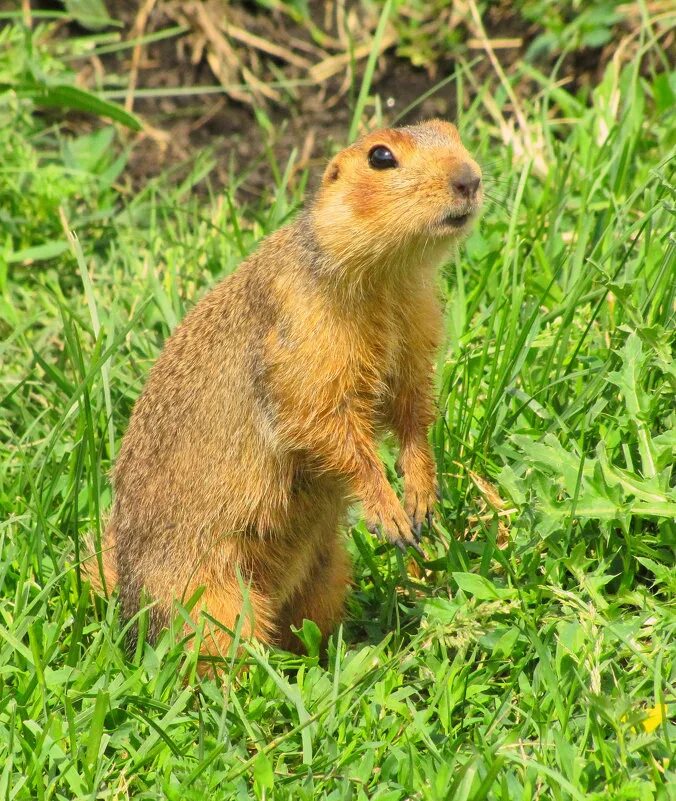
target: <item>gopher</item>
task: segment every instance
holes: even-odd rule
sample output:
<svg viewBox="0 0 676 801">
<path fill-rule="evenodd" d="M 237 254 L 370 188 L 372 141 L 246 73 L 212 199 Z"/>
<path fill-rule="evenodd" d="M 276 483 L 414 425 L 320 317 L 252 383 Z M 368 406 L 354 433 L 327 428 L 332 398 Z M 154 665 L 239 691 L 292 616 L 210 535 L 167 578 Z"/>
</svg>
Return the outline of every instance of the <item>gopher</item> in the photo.
<svg viewBox="0 0 676 801">
<path fill-rule="evenodd" d="M 401 548 L 416 547 L 423 521 L 436 503 L 436 470 L 427 434 L 434 417 L 432 367 L 442 332 L 442 308 L 435 282 L 437 269 L 476 218 L 482 202 L 482 172 L 463 145 L 455 125 L 433 119 L 415 126 L 378 130 L 364 136 L 330 160 L 315 197 L 292 222 L 266 238 L 249 258 L 201 299 L 167 341 L 134 408 L 113 474 L 114 503 L 102 546 L 106 586 L 118 584 L 123 618 L 133 618 L 146 596 L 152 599 L 148 635 L 151 642 L 172 618 L 172 605 L 203 589 L 192 615 L 204 610 L 224 627 L 212 625 L 202 647 L 205 655 L 225 653 L 243 603 L 242 587 L 246 587 L 253 614 L 243 623 L 244 633 L 293 651 L 301 645 L 290 629 L 311 618 L 326 637 L 341 618 L 351 568 L 341 532 L 349 503 L 360 500 L 368 528 Z M 378 436 L 390 429 L 399 443 L 398 468 L 404 478 L 403 504 L 391 486 L 377 453 Z M 92 579 L 98 578 L 97 559 L 90 559 Z"/>
</svg>

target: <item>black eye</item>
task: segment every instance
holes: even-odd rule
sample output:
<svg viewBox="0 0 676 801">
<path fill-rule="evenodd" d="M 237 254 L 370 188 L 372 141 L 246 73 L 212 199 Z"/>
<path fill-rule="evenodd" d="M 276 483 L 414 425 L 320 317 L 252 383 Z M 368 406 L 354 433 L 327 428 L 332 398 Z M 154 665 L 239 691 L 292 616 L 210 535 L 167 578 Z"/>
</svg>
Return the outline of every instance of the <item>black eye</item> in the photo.
<svg viewBox="0 0 676 801">
<path fill-rule="evenodd" d="M 377 145 L 370 150 L 368 156 L 369 165 L 374 169 L 383 170 L 383 169 L 396 168 L 398 164 L 393 154 L 389 148 L 381 145 Z"/>
</svg>

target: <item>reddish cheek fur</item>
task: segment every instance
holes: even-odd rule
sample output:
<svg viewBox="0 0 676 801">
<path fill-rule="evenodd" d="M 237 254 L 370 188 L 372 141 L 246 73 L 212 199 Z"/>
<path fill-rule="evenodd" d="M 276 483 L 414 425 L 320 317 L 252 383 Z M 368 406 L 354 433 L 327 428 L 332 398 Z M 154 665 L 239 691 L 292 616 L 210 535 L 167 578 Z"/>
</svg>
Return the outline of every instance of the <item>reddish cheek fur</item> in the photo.
<svg viewBox="0 0 676 801">
<path fill-rule="evenodd" d="M 357 218 L 367 218 L 374 217 L 383 211 L 384 205 L 384 201 L 382 192 L 374 191 L 373 180 L 372 176 L 362 176 L 354 183 L 346 194 L 345 199 L 351 210 Z"/>
</svg>

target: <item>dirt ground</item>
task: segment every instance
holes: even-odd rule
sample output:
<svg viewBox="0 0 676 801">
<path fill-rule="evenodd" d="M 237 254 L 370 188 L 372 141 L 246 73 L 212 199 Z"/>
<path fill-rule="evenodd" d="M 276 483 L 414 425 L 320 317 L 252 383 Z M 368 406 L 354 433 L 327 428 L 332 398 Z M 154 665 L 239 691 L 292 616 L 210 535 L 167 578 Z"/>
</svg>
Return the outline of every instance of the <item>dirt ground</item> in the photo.
<svg viewBox="0 0 676 801">
<path fill-rule="evenodd" d="M 295 4 L 268 0 L 273 10 L 262 8 L 263 2 L 234 2 L 230 0 L 107 0 L 105 8 L 116 23 L 96 29 L 70 21 L 57 23 L 56 40 L 117 33 L 120 42 L 137 43 L 112 52 L 86 53 L 71 62 L 81 87 L 102 92 L 141 116 L 146 128 L 131 138 L 131 155 L 125 177 L 134 189 L 170 166 L 187 165 L 198 151 L 209 145 L 218 163 L 210 178 L 213 185 L 225 185 L 233 173 L 247 176 L 238 192 L 245 197 L 259 196 L 271 180 L 270 154 L 283 168 L 294 147 L 298 153 L 296 169 L 325 160 L 332 142 L 345 143 L 356 98 L 378 23 L 379 4 L 309 0 L 310 17 L 288 13 Z M 379 96 L 385 121 L 407 122 L 436 115 L 453 120 L 455 115 L 453 83 L 448 84 L 405 114 L 407 106 L 455 71 L 454 53 L 467 59 L 483 56 L 473 69 L 480 82 L 496 78 L 483 45 L 488 38 L 505 70 L 521 58 L 540 29 L 516 15 L 510 2 L 493 2 L 479 23 L 472 11 L 473 2 L 430 2 L 428 15 L 392 21 L 385 27 L 370 93 Z M 607 56 L 599 50 L 578 50 L 562 70 L 576 83 L 597 82 Z M 67 124 L 75 132 L 98 124 L 81 116 L 71 116 Z M 63 10 L 59 2 L 31 2 L 30 9 Z M 420 41 L 405 42 L 410 30 L 420 32 Z M 211 93 L 201 92 L 199 87 L 211 87 Z"/>
<path fill-rule="evenodd" d="M 294 147 L 298 152 L 298 170 L 310 162 L 321 162 L 330 150 L 331 142 L 345 143 L 354 101 L 352 67 L 347 57 L 337 71 L 324 80 L 267 94 L 263 91 L 225 91 L 221 94 L 200 94 L 198 90 L 188 96 L 136 97 L 132 107 L 152 128 L 153 134 L 140 136 L 133 149 L 128 171 L 137 185 L 175 163 L 185 161 L 199 149 L 209 145 L 217 157 L 217 166 L 211 179 L 222 185 L 227 182 L 232 163 L 236 173 L 249 172 L 242 188 L 246 194 L 260 195 L 271 176 L 265 153 L 268 147 L 282 168 Z M 163 89 L 212 86 L 234 77 L 232 83 L 248 83 L 242 74 L 247 67 L 263 85 L 282 75 L 292 81 L 308 81 L 306 63 L 313 65 L 346 55 L 338 38 L 324 47 L 314 45 L 306 26 L 280 13 L 261 10 L 253 3 L 210 3 L 210 20 L 233 19 L 238 27 L 297 56 L 294 62 L 240 45 L 237 55 L 248 66 L 224 71 L 213 52 L 218 46 L 217 34 L 211 40 L 201 33 L 207 22 L 202 15 L 190 14 L 192 3 L 156 2 L 145 23 L 145 34 L 163 30 L 182 22 L 192 27 L 184 35 L 144 46 L 138 65 L 137 86 L 146 89 Z M 409 60 L 396 57 L 394 45 L 384 48 L 374 75 L 373 90 L 384 100 L 386 117 L 398 114 L 444 76 L 452 73 L 455 64 L 449 57 L 438 61 L 433 70 L 413 67 Z M 403 118 L 403 122 L 434 115 L 453 118 L 452 91 L 446 90 L 425 101 Z M 109 12 L 124 23 L 122 37 L 132 37 L 140 5 L 126 0 L 108 0 Z M 133 52 L 101 58 L 103 72 L 128 73 L 132 66 Z M 323 29 L 335 34 L 336 18 L 323 14 L 328 3 L 310 2 L 310 7 Z M 366 60 L 363 56 L 353 65 L 358 87 Z M 82 64 L 84 82 L 91 83 L 92 62 Z M 372 30 L 378 18 L 369 18 L 364 34 Z M 265 124 L 257 124 L 256 113 L 262 111 Z"/>
</svg>

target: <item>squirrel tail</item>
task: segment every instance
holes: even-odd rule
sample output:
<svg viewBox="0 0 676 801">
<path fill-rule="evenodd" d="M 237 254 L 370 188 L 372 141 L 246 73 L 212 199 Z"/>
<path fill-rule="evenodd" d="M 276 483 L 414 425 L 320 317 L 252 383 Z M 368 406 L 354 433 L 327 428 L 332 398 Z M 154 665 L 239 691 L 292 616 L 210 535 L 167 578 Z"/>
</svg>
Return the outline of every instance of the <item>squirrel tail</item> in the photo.
<svg viewBox="0 0 676 801">
<path fill-rule="evenodd" d="M 107 597 L 111 594 L 118 582 L 118 577 L 116 563 L 116 539 L 114 530 L 112 526 L 108 526 L 101 541 L 102 547 L 100 551 L 97 547 L 91 532 L 84 537 L 85 548 L 81 564 L 81 570 L 84 578 L 89 582 L 94 593 Z"/>
</svg>

